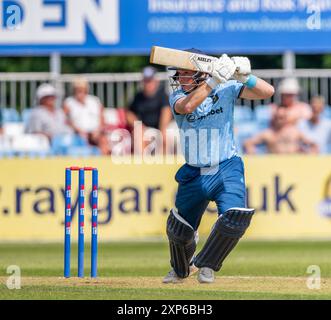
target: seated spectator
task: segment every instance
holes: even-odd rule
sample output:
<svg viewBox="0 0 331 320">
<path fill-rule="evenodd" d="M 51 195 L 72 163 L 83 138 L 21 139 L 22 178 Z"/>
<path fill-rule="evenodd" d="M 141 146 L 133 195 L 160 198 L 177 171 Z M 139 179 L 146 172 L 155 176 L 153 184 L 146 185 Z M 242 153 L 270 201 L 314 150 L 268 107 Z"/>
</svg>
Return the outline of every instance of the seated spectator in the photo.
<svg viewBox="0 0 331 320">
<path fill-rule="evenodd" d="M 325 106 L 325 101 L 324 97 L 320 96 L 316 96 L 312 98 L 311 103 L 312 117 L 308 120 L 303 120 L 299 122 L 298 127 L 306 136 L 317 144 L 319 148 L 320 153 L 324 154 L 328 153 L 328 149 L 331 143 L 331 120 L 323 118 L 321 115 L 323 113 Z"/>
<path fill-rule="evenodd" d="M 258 145 L 265 144 L 269 153 L 282 154 L 309 153 L 318 153 L 318 146 L 308 138 L 294 125 L 287 120 L 287 108 L 280 106 L 277 109 L 272 120 L 271 127 L 265 130 L 244 142 L 244 148 L 247 154 L 256 154 L 256 148 Z"/>
<path fill-rule="evenodd" d="M 172 114 L 170 106 L 169 107 L 168 97 L 163 86 L 160 85 L 160 81 L 156 77 L 156 69 L 150 66 L 143 68 L 143 79 L 142 83 L 143 87 L 142 90 L 137 93 L 129 107 L 127 113 L 127 124 L 133 129 L 135 121 L 142 121 L 142 136 L 147 130 L 152 128 L 160 130 L 162 135 L 163 147 L 166 146 L 166 130 L 172 120 Z M 141 152 L 137 146 L 145 148 L 148 142 L 139 140 L 140 141 L 133 141 L 136 146 L 135 151 Z M 152 130 L 148 131 L 152 133 Z"/>
<path fill-rule="evenodd" d="M 87 140 L 90 145 L 99 147 L 102 155 L 109 155 L 111 151 L 109 145 L 105 132 L 104 113 L 104 107 L 98 97 L 93 96 L 88 94 L 89 90 L 89 86 L 86 79 L 80 77 L 75 80 L 73 84 L 73 96 L 67 98 L 64 102 L 64 110 L 67 116 L 69 124 L 75 132 Z"/>
<path fill-rule="evenodd" d="M 55 135 L 62 134 L 72 133 L 72 131 L 66 122 L 66 117 L 62 109 L 56 107 L 56 97 L 57 99 L 56 89 L 52 85 L 48 84 L 43 84 L 38 87 L 36 92 L 36 96 L 37 106 L 32 109 L 30 117 L 25 129 L 26 133 L 43 134 L 47 136 L 51 140 Z"/>
<path fill-rule="evenodd" d="M 110 107 L 112 108 L 106 108 L 104 112 L 105 129 L 108 139 L 112 154 L 116 156 L 130 155 L 132 150 L 131 146 L 132 142 L 132 137 L 126 122 L 126 109 L 122 108 L 116 108 Z"/>
<path fill-rule="evenodd" d="M 311 110 L 308 104 L 305 103 L 298 100 L 298 96 L 300 92 L 300 87 L 297 79 L 293 78 L 287 78 L 282 80 L 278 88 L 278 92 L 280 93 L 280 98 L 281 100 L 279 106 L 285 107 L 288 109 L 288 113 L 287 118 L 290 123 L 295 124 L 300 120 L 304 119 L 308 120 L 311 116 Z M 272 114 L 274 114 L 278 106 L 277 104 L 272 104 Z"/>
</svg>

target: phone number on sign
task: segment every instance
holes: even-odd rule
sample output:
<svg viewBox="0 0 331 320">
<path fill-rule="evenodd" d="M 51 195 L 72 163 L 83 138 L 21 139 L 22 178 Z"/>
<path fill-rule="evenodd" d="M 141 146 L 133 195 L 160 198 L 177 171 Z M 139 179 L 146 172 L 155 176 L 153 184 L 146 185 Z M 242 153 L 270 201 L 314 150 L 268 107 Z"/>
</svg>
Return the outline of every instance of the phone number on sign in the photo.
<svg viewBox="0 0 331 320">
<path fill-rule="evenodd" d="M 180 18 L 176 17 L 166 17 L 158 18 L 154 17 L 156 18 L 151 18 L 148 22 L 148 28 L 149 32 L 154 33 L 202 33 L 208 33 L 219 32 L 223 30 L 223 21 L 221 18 L 199 17 Z"/>
</svg>

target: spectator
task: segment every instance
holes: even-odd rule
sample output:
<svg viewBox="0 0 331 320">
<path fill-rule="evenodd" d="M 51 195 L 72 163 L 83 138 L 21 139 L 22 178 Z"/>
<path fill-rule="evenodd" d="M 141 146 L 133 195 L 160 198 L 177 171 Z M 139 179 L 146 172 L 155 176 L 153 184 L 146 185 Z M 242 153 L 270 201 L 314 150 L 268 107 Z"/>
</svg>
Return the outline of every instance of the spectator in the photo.
<svg viewBox="0 0 331 320">
<path fill-rule="evenodd" d="M 93 96 L 88 94 L 89 90 L 89 84 L 85 78 L 79 77 L 73 83 L 73 96 L 67 98 L 64 102 L 64 110 L 67 116 L 69 124 L 75 132 L 88 141 L 89 144 L 93 146 L 98 146 L 102 155 L 107 155 L 111 152 L 106 133 L 105 134 L 104 107 L 98 97 Z"/>
<path fill-rule="evenodd" d="M 142 135 L 149 128 L 159 129 L 161 131 L 163 140 L 163 146 L 166 146 L 166 130 L 172 120 L 172 113 L 169 104 L 167 95 L 164 89 L 160 84 L 160 82 L 156 77 L 156 69 L 150 66 L 143 68 L 143 89 L 137 93 L 128 109 L 127 118 L 128 125 L 133 128 L 135 121 L 142 121 L 143 129 Z M 139 141 L 134 141 L 135 144 L 142 145 L 143 149 L 146 145 L 146 140 L 142 143 Z"/>
<path fill-rule="evenodd" d="M 317 144 L 319 148 L 320 153 L 328 153 L 330 144 L 331 146 L 331 120 L 321 117 L 325 107 L 325 101 L 324 97 L 320 96 L 316 96 L 312 98 L 311 103 L 312 117 L 308 120 L 303 120 L 299 122 L 298 127 L 306 136 Z"/>
<path fill-rule="evenodd" d="M 31 111 L 31 115 L 25 129 L 27 133 L 43 134 L 47 136 L 50 140 L 56 135 L 61 134 L 72 133 L 72 131 L 66 122 L 66 117 L 62 109 L 56 107 L 56 97 L 57 99 L 56 89 L 52 85 L 48 84 L 43 84 L 38 87 L 36 94 L 36 98 L 37 106 Z"/>
<path fill-rule="evenodd" d="M 288 110 L 287 121 L 295 125 L 299 120 L 304 119 L 308 120 L 311 116 L 311 110 L 308 104 L 305 103 L 298 100 L 298 96 L 300 92 L 300 87 L 297 79 L 293 78 L 287 78 L 282 80 L 278 88 L 278 91 L 280 94 L 281 101 L 279 106 L 286 107 Z M 276 104 L 272 104 L 272 114 L 274 114 L 278 106 Z"/>
<path fill-rule="evenodd" d="M 130 155 L 131 153 L 132 137 L 126 122 L 126 109 L 118 107 L 119 108 L 110 107 L 112 108 L 107 108 L 104 112 L 105 128 L 108 138 L 112 155 L 118 156 L 125 155 Z"/>
<path fill-rule="evenodd" d="M 265 130 L 244 142 L 244 148 L 247 154 L 256 154 L 257 152 L 256 148 L 258 145 L 265 144 L 269 153 L 283 154 L 306 153 L 318 153 L 318 148 L 316 144 L 305 136 L 297 127 L 289 122 L 287 118 L 288 114 L 288 109 L 283 106 L 277 107 L 277 109 L 271 122 L 271 127 Z"/>
</svg>

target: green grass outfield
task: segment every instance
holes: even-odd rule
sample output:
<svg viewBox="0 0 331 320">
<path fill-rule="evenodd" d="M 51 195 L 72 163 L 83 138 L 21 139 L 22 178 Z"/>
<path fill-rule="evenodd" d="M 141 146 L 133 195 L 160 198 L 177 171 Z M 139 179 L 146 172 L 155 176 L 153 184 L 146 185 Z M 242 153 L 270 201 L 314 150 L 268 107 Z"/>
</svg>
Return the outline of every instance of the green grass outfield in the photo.
<svg viewBox="0 0 331 320">
<path fill-rule="evenodd" d="M 194 275 L 181 284 L 162 285 L 162 278 L 169 270 L 168 259 L 168 247 L 166 242 L 106 243 L 99 244 L 99 279 L 93 280 L 88 278 L 80 279 L 74 277 L 70 279 L 63 279 L 63 246 L 59 244 L 0 244 L 0 300 L 7 299 L 126 299 L 130 300 L 139 299 L 185 299 L 331 299 L 331 243 L 326 241 L 308 242 L 260 242 L 245 241 L 241 242 L 228 258 L 222 270 L 218 273 L 214 284 L 199 284 Z M 21 289 L 15 290 L 9 290 L 6 285 L 8 277 L 6 270 L 9 265 L 16 265 L 20 267 L 22 276 Z M 307 268 L 311 265 L 318 265 L 321 270 L 321 287 L 317 290 L 308 289 L 307 284 L 308 273 Z M 77 246 L 73 246 L 72 259 L 72 274 L 77 275 Z M 89 247 L 86 245 L 86 276 L 89 271 Z"/>
</svg>

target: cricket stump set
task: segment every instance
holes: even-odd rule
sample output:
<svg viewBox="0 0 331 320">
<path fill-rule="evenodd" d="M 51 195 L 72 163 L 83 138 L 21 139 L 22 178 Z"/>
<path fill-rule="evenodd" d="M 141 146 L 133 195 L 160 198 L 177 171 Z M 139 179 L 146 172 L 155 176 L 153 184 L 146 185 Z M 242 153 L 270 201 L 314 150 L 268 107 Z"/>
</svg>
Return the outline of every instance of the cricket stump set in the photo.
<svg viewBox="0 0 331 320">
<path fill-rule="evenodd" d="M 98 245 L 97 241 L 98 213 L 98 171 L 96 168 L 88 167 L 70 167 L 65 169 L 65 219 L 64 226 L 65 230 L 64 249 L 64 277 L 68 279 L 71 275 L 70 269 L 71 251 L 71 232 L 72 214 L 71 195 L 72 191 L 71 182 L 72 172 L 78 172 L 78 187 L 79 191 L 78 202 L 78 272 L 77 276 L 81 278 L 84 277 L 84 226 L 85 204 L 84 206 L 85 198 L 85 172 L 92 172 L 92 213 L 91 236 L 91 272 L 90 274 L 91 278 L 97 277 L 97 257 Z"/>
</svg>

